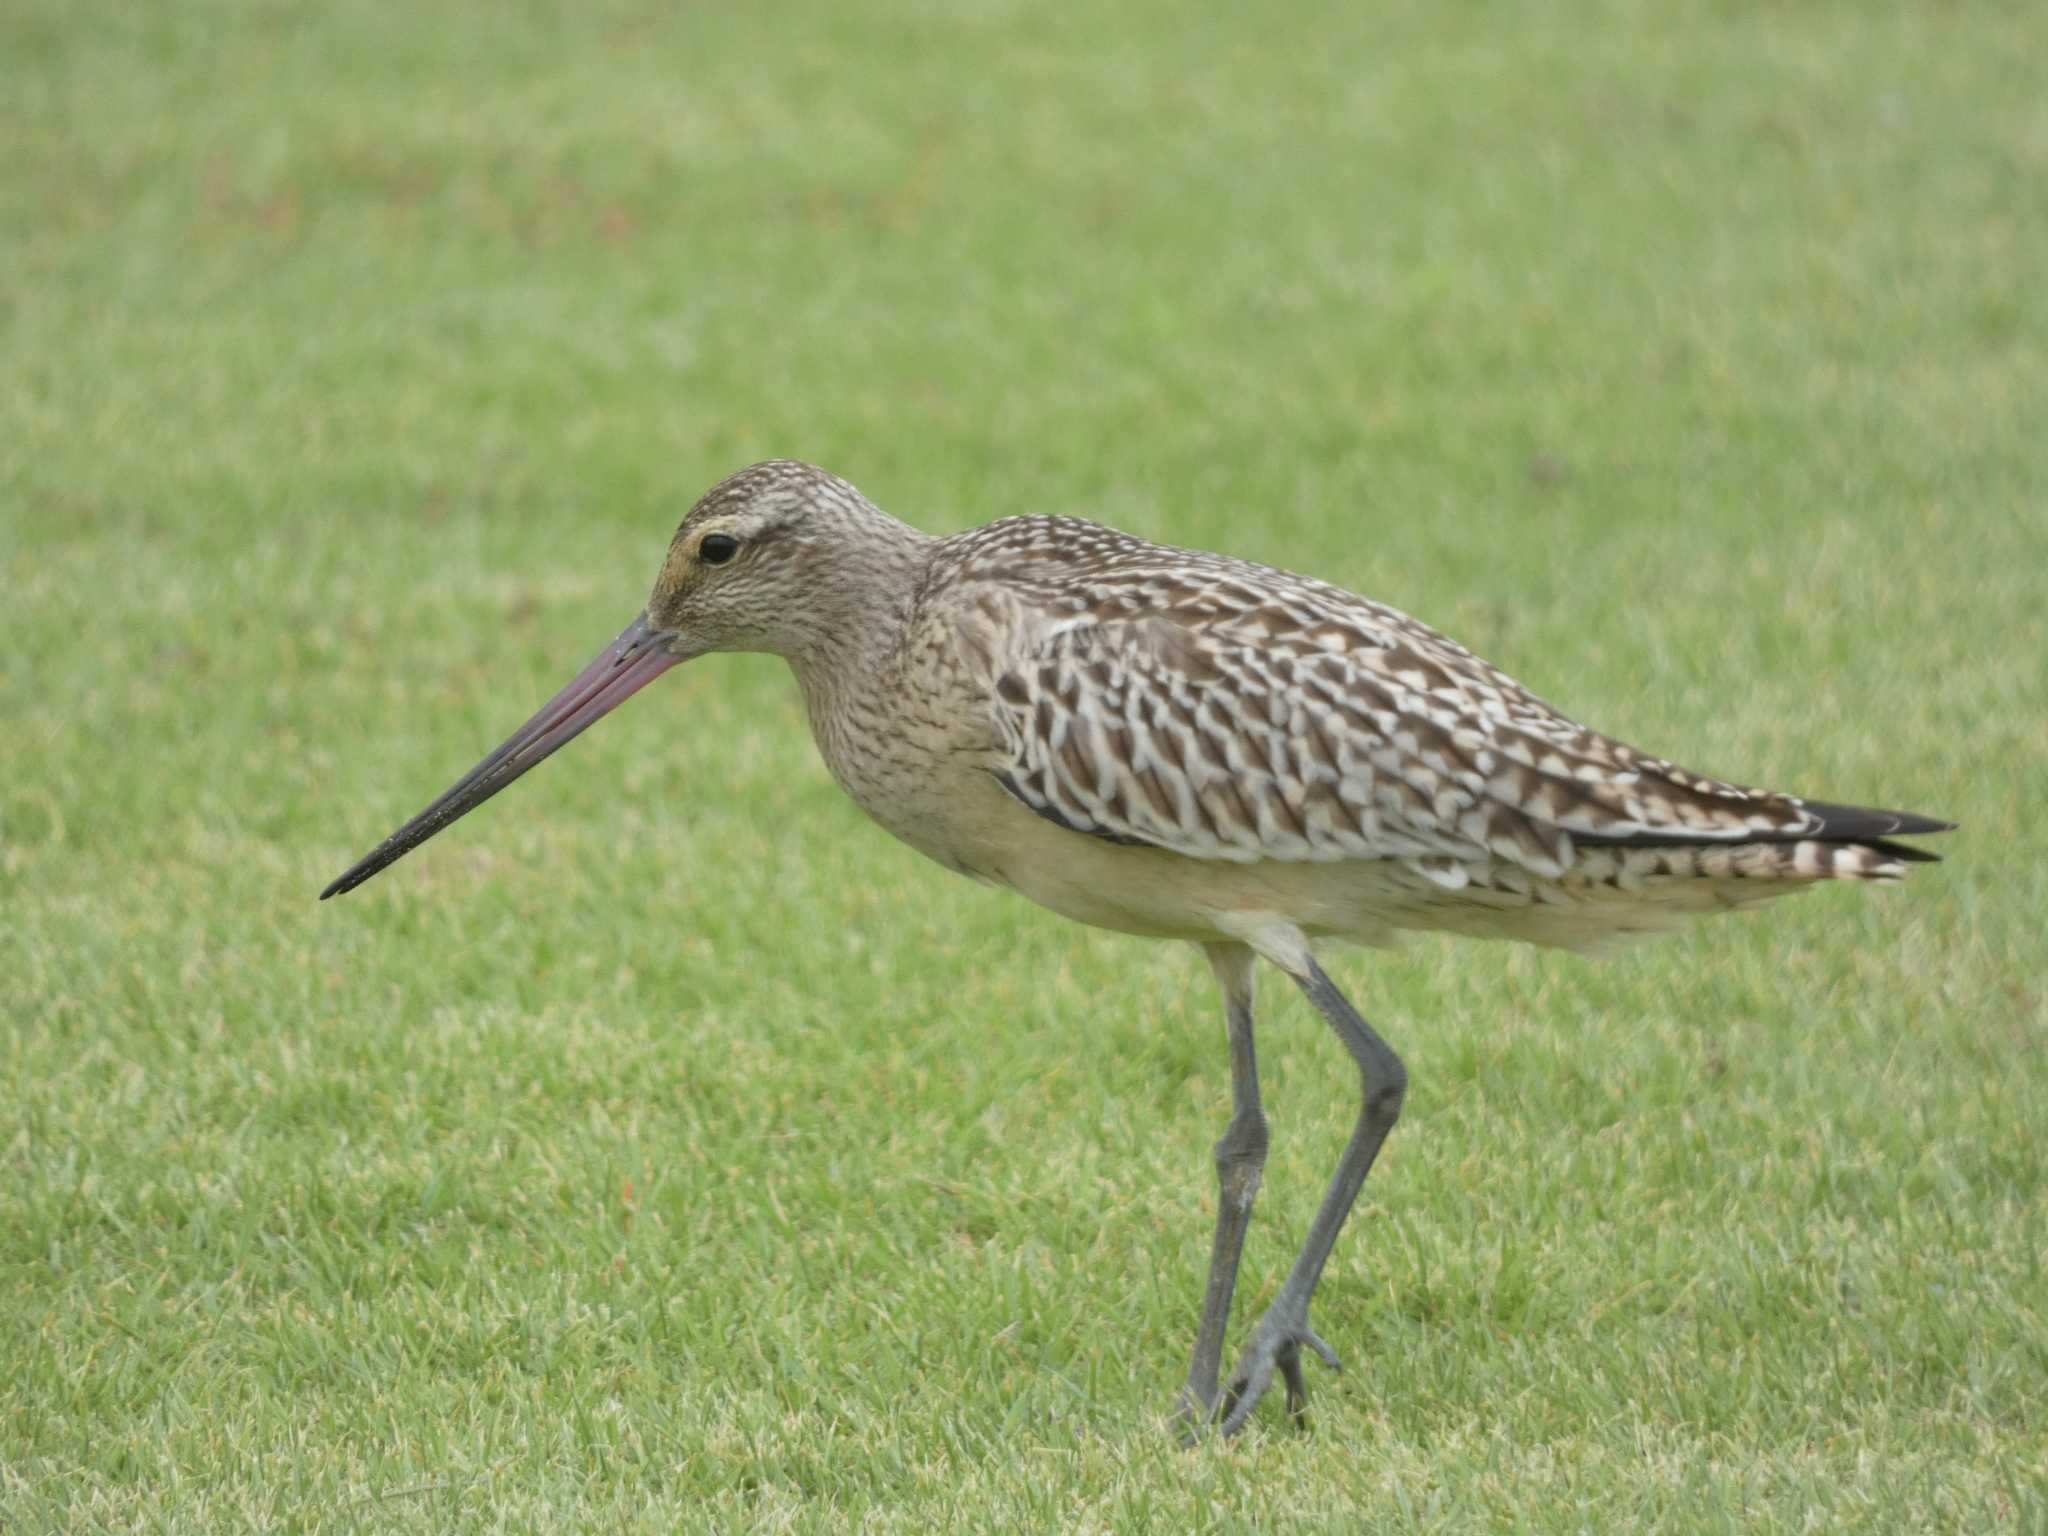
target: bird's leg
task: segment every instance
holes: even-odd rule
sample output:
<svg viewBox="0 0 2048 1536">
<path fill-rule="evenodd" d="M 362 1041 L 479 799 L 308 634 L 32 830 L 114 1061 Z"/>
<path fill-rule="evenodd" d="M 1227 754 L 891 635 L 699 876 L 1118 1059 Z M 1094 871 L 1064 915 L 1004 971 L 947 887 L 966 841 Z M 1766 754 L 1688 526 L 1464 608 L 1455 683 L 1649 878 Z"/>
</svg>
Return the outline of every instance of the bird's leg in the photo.
<svg viewBox="0 0 2048 1536">
<path fill-rule="evenodd" d="M 1299 1357 L 1304 1343 L 1333 1368 L 1340 1368 L 1335 1353 L 1308 1326 L 1308 1304 L 1337 1236 L 1386 1137 L 1398 1118 L 1408 1077 L 1398 1056 L 1356 1011 L 1305 951 L 1302 970 L 1289 972 L 1334 1029 L 1359 1067 L 1363 1097 L 1359 1118 L 1299 1254 L 1277 1296 L 1259 1320 L 1224 1397 L 1223 1433 L 1233 1433 L 1244 1424 L 1278 1368 L 1287 1384 L 1289 1409 L 1299 1420 L 1307 1400 Z"/>
<path fill-rule="evenodd" d="M 1239 943 L 1216 942 L 1203 946 L 1224 996 L 1232 1078 L 1233 1115 L 1214 1149 L 1218 1186 L 1217 1217 L 1200 1324 L 1187 1383 L 1182 1394 L 1177 1417 L 1191 1439 L 1214 1417 L 1218 1404 L 1221 1353 L 1243 1245 L 1268 1146 L 1268 1131 L 1260 1100 L 1253 1031 L 1254 954 Z"/>
</svg>

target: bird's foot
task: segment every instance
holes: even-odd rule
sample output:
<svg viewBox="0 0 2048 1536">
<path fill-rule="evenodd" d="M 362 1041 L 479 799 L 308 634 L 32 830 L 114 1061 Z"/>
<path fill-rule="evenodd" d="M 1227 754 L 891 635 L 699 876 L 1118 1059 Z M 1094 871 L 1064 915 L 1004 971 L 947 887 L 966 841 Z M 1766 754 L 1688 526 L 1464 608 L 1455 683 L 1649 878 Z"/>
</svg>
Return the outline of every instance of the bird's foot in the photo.
<svg viewBox="0 0 2048 1536">
<path fill-rule="evenodd" d="M 1301 1363 L 1301 1350 L 1304 1345 L 1334 1371 L 1343 1369 L 1336 1352 L 1308 1327 L 1305 1313 L 1278 1316 L 1270 1310 L 1260 1319 L 1220 1400 L 1220 1430 L 1227 1437 L 1242 1427 L 1269 1386 L 1277 1369 L 1286 1385 L 1288 1411 L 1298 1425 L 1304 1423 L 1307 1396 Z"/>
<path fill-rule="evenodd" d="M 1176 1395 L 1170 1421 L 1183 1446 L 1191 1447 L 1199 1442 L 1217 1418 L 1221 1392 L 1213 1389 L 1206 1402 L 1191 1383 L 1182 1387 Z"/>
</svg>

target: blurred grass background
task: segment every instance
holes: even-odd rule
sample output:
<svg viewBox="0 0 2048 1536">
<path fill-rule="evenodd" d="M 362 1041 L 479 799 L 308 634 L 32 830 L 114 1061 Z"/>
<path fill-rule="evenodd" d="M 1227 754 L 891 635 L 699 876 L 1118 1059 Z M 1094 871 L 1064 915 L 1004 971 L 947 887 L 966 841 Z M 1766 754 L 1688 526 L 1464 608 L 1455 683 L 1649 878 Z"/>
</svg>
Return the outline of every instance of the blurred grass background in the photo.
<svg viewBox="0 0 2048 1536">
<path fill-rule="evenodd" d="M 2042 803 L 2048 798 L 2047 116 L 2038 7 L 1987 3 L 1174 7 L 432 4 L 10 0 L 0 36 L 0 1530 L 1982 1530 L 2047 1524 Z M 1899 892 L 1830 891 L 1601 964 L 1468 944 L 1339 959 L 1339 976 L 1410 1060 L 1410 1108 L 1330 1268 L 1316 1319 L 1351 1368 L 1314 1381 L 1314 1425 L 1182 1454 L 1162 1426 L 1193 1335 L 1228 1072 L 1207 978 L 1181 953 L 1080 930 L 921 864 L 860 820 L 818 768 L 781 665 L 752 657 L 696 665 L 357 898 L 318 908 L 317 888 L 498 739 L 637 609 L 672 525 L 703 485 L 770 453 L 813 458 L 927 529 L 1054 509 L 1313 571 L 1429 617 L 1587 721 L 1729 777 L 1958 817 L 1948 861 Z M 1263 1044 L 1275 1138 L 1238 1313 L 1277 1285 L 1350 1121 L 1352 1077 L 1308 1010 L 1269 984 Z"/>
</svg>

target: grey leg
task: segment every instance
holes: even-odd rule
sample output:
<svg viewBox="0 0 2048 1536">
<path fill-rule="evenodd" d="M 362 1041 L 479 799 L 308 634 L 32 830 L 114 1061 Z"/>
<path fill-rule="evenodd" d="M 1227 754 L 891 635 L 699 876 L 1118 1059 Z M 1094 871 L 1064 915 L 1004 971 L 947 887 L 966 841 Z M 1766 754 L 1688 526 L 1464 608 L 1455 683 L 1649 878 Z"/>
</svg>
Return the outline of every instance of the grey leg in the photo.
<svg viewBox="0 0 2048 1536">
<path fill-rule="evenodd" d="M 1300 1252 L 1277 1296 L 1259 1321 L 1237 1367 L 1224 1400 L 1223 1433 L 1233 1433 L 1244 1424 L 1278 1368 L 1286 1382 L 1290 1409 L 1298 1418 L 1306 1405 L 1299 1350 L 1304 1343 L 1334 1369 L 1340 1365 L 1334 1352 L 1308 1326 L 1308 1304 L 1338 1234 L 1387 1135 L 1399 1117 L 1408 1077 L 1399 1057 L 1352 1007 L 1311 957 L 1296 981 L 1337 1033 L 1359 1067 L 1363 1100 L 1359 1118 Z"/>
<path fill-rule="evenodd" d="M 1253 1030 L 1254 954 L 1245 945 L 1219 942 L 1203 946 L 1224 996 L 1232 1077 L 1233 1116 L 1214 1149 L 1219 1190 L 1215 1235 L 1196 1345 L 1178 1416 L 1191 1438 L 1214 1417 L 1219 1401 L 1220 1359 L 1241 1253 L 1268 1146 L 1268 1128 L 1260 1103 Z"/>
</svg>

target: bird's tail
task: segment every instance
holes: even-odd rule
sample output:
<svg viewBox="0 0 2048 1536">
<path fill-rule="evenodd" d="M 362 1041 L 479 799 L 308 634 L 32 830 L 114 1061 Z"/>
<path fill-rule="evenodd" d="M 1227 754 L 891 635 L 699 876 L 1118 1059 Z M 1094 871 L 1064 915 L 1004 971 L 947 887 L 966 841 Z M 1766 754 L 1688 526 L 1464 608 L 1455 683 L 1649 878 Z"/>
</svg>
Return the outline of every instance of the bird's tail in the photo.
<svg viewBox="0 0 2048 1536">
<path fill-rule="evenodd" d="M 1612 884 L 1627 890 L 1650 881 L 1697 879 L 1701 880 L 1808 883 L 1829 880 L 1896 882 L 1905 876 L 1911 863 L 1934 861 L 1937 856 L 1912 846 L 1877 838 L 1866 842 L 1836 842 L 1807 837 L 1796 841 L 1770 841 L 1725 845 L 1595 846 L 1581 849 L 1570 873 L 1573 881 Z"/>
<path fill-rule="evenodd" d="M 1778 798 L 1786 823 L 1780 832 L 1751 830 L 1740 842 L 1718 841 L 1709 834 L 1681 827 L 1638 832 L 1611 838 L 1574 836 L 1579 855 L 1573 872 L 1591 880 L 1612 879 L 1626 886 L 1632 878 L 1688 878 L 1808 882 L 1826 880 L 1893 881 L 1903 878 L 1910 863 L 1939 861 L 1939 855 L 1897 839 L 1954 830 L 1954 823 L 1918 814 L 1836 804 L 1790 796 Z"/>
</svg>

